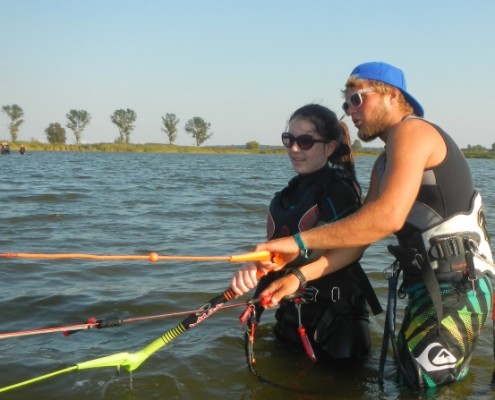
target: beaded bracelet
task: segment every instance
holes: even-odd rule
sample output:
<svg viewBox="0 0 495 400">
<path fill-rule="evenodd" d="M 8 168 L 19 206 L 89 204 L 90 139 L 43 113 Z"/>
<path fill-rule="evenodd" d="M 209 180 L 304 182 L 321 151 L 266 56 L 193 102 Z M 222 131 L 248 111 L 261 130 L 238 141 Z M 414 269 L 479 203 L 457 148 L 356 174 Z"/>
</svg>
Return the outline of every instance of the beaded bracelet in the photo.
<svg viewBox="0 0 495 400">
<path fill-rule="evenodd" d="M 294 235 L 293 236 L 294 240 L 295 240 L 297 245 L 300 250 L 300 255 L 305 258 L 307 259 L 308 257 L 308 249 L 302 239 L 299 232 Z"/>
</svg>

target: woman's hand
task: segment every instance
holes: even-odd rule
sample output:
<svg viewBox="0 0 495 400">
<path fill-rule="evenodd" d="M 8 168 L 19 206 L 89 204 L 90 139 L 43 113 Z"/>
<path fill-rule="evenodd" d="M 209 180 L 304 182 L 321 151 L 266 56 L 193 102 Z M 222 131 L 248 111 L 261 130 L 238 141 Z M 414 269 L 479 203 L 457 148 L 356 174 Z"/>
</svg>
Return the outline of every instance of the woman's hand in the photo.
<svg viewBox="0 0 495 400">
<path fill-rule="evenodd" d="M 258 280 L 257 275 L 258 267 L 256 263 L 248 263 L 239 268 L 232 278 L 231 283 L 231 288 L 238 296 L 242 295 L 247 292 L 256 287 Z"/>
<path fill-rule="evenodd" d="M 265 308 L 269 308 L 277 306 L 283 297 L 295 293 L 299 288 L 300 283 L 296 276 L 292 274 L 288 274 L 283 277 L 275 281 L 271 284 L 261 293 L 259 297 L 263 300 L 262 304 Z"/>
</svg>

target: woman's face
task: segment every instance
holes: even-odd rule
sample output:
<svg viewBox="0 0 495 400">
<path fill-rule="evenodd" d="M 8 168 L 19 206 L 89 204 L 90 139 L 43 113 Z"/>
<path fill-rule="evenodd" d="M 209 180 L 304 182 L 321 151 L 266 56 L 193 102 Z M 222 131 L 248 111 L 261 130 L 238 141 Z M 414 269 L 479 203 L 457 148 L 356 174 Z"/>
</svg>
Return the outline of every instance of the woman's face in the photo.
<svg viewBox="0 0 495 400">
<path fill-rule="evenodd" d="M 336 142 L 334 140 L 328 143 L 315 142 L 311 148 L 307 150 L 302 150 L 295 141 L 291 147 L 287 150 L 289 158 L 292 164 L 294 169 L 297 174 L 310 174 L 324 167 L 328 162 L 328 157 L 335 151 Z M 287 131 L 296 138 L 301 135 L 310 135 L 319 141 L 323 139 L 316 131 L 315 125 L 307 119 L 299 117 L 295 117 L 289 124 Z"/>
</svg>

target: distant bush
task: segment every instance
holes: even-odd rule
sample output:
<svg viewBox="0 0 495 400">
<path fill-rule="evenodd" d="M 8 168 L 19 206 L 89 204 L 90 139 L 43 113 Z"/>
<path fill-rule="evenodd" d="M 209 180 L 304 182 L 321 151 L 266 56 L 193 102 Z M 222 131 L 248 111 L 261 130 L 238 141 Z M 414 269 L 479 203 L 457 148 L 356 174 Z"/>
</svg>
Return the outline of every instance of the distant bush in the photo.
<svg viewBox="0 0 495 400">
<path fill-rule="evenodd" d="M 251 141 L 246 143 L 246 149 L 251 150 L 256 150 L 260 149 L 260 144 L 256 141 Z"/>
</svg>

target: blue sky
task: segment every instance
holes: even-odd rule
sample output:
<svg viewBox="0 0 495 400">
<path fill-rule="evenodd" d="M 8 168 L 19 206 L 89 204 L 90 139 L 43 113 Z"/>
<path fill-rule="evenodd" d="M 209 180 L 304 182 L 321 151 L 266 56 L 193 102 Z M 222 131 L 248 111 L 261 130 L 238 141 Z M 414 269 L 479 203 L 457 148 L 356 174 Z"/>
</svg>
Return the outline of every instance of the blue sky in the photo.
<svg viewBox="0 0 495 400">
<path fill-rule="evenodd" d="M 308 102 L 319 102 L 341 113 L 341 91 L 351 70 L 359 63 L 369 61 L 386 61 L 405 70 L 409 91 L 422 103 L 427 118 L 441 125 L 462 147 L 479 144 L 491 148 L 495 138 L 492 116 L 495 111 L 495 23 L 495 0 L 433 0 L 359 0 L 351 1 L 307 0 L 139 0 L 0 0 L 0 105 L 19 104 L 26 113 L 18 139 L 46 141 L 45 129 L 52 122 L 66 123 L 65 115 L 71 109 L 84 109 L 91 113 L 93 119 L 81 136 L 84 142 L 113 142 L 119 132 L 109 119 L 115 109 L 130 108 L 137 112 L 136 127 L 130 138 L 135 143 L 166 143 L 166 136 L 160 131 L 162 115 L 174 112 L 180 120 L 177 144 L 194 146 L 194 140 L 182 130 L 188 119 L 198 115 L 211 123 L 213 136 L 206 144 L 213 145 L 241 144 L 254 140 L 262 144 L 278 144 L 291 111 Z M 7 115 L 0 114 L 0 138 L 9 139 Z M 73 131 L 67 130 L 68 143 L 74 143 Z"/>
</svg>

